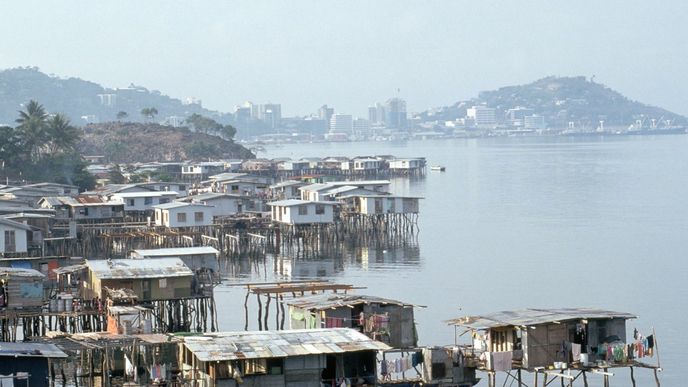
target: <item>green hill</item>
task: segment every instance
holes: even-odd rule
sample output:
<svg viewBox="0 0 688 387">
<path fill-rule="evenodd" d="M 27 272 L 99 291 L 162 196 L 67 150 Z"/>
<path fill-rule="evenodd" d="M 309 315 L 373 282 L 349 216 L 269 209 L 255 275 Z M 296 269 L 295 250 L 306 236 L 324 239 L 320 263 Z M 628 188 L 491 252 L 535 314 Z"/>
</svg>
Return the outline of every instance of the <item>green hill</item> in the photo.
<svg viewBox="0 0 688 387">
<path fill-rule="evenodd" d="M 191 131 L 185 127 L 177 128 L 150 123 L 111 122 L 107 123 L 87 125 L 84 129 L 84 134 L 76 147 L 82 155 L 101 155 L 106 157 L 107 161 L 117 163 L 154 162 L 193 160 L 204 160 L 222 158 L 249 159 L 255 157 L 249 150 L 240 145 L 217 136 Z"/>
<path fill-rule="evenodd" d="M 155 121 L 161 121 L 170 116 L 186 117 L 194 113 L 210 117 L 221 123 L 227 123 L 223 114 L 205 109 L 198 104 L 183 104 L 180 100 L 169 97 L 157 91 L 152 91 L 140 86 L 131 85 L 126 88 L 113 89 L 104 87 L 98 84 L 77 78 L 63 78 L 46 74 L 33 67 L 7 69 L 0 71 L 0 124 L 13 125 L 18 110 L 22 110 L 22 106 L 32 99 L 40 102 L 50 113 L 61 112 L 68 116 L 74 124 L 81 125 L 91 122 L 106 122 L 115 120 L 119 112 L 126 112 L 128 121 L 144 121 L 140 113 L 142 109 L 153 107 L 159 112 Z M 83 121 L 82 116 L 92 116 Z"/>
<path fill-rule="evenodd" d="M 467 109 L 474 105 L 484 104 L 497 109 L 497 120 L 503 120 L 507 111 L 512 108 L 521 107 L 533 109 L 534 113 L 543 115 L 548 123 L 556 127 L 566 127 L 569 122 L 575 122 L 577 127 L 596 125 L 599 120 L 604 120 L 606 125 L 628 126 L 638 119 L 656 119 L 664 122 L 668 120 L 675 124 L 687 124 L 687 118 L 661 108 L 648 105 L 630 99 L 602 84 L 591 81 L 582 77 L 547 77 L 525 85 L 503 87 L 496 90 L 481 92 L 478 97 L 467 101 L 458 102 L 453 105 L 420 113 L 421 117 L 428 120 L 449 121 L 464 117 Z"/>
</svg>

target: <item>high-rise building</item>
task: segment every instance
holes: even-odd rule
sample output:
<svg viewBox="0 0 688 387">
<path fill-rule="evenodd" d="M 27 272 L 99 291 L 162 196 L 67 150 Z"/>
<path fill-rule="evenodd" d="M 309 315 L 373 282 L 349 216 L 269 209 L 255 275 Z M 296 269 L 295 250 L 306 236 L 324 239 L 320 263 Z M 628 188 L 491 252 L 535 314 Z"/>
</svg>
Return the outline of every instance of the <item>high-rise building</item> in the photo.
<svg viewBox="0 0 688 387">
<path fill-rule="evenodd" d="M 369 106 L 368 109 L 368 121 L 371 123 L 376 123 L 378 122 L 377 113 L 377 107 L 375 106 Z"/>
<path fill-rule="evenodd" d="M 369 132 L 370 130 L 370 121 L 366 119 L 361 118 L 357 118 L 353 120 L 353 132 L 357 135 L 365 134 Z"/>
<path fill-rule="evenodd" d="M 330 132 L 336 132 L 351 133 L 353 129 L 353 120 L 352 115 L 346 114 L 333 114 L 330 121 Z"/>
<path fill-rule="evenodd" d="M 476 125 L 481 126 L 487 126 L 496 124 L 496 112 L 495 108 L 491 108 L 484 106 L 474 106 L 467 109 L 466 115 L 468 119 L 472 119 Z"/>
<path fill-rule="evenodd" d="M 506 114 L 506 118 L 509 123 L 513 126 L 519 127 L 524 125 L 524 119 L 525 117 L 533 114 L 533 109 L 526 108 L 522 107 L 517 107 L 508 110 Z"/>
<path fill-rule="evenodd" d="M 386 110 L 384 105 L 380 103 L 376 103 L 375 107 L 376 109 L 376 119 L 375 123 L 381 124 L 385 124 L 386 120 Z"/>
<path fill-rule="evenodd" d="M 273 129 L 280 126 L 282 117 L 281 116 L 281 105 L 268 103 L 269 104 L 260 104 L 258 105 L 250 103 L 246 103 L 250 108 L 251 114 L 251 118 L 253 118 L 263 122 Z"/>
<path fill-rule="evenodd" d="M 397 98 L 391 98 L 386 102 L 385 106 L 385 110 L 386 116 L 385 123 L 388 128 L 392 128 L 405 129 L 407 126 L 407 120 L 406 103 L 403 99 Z"/>
<path fill-rule="evenodd" d="M 326 105 L 324 105 L 319 108 L 318 113 L 318 118 L 327 122 L 331 122 L 330 121 L 334 112 L 334 108 L 331 108 Z"/>
</svg>

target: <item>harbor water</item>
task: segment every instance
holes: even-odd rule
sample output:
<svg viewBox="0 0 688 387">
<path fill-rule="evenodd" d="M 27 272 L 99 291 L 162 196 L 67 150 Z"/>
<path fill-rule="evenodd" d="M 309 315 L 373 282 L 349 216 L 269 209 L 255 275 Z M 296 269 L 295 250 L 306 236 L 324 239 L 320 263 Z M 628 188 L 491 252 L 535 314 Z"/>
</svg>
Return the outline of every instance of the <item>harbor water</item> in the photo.
<svg viewBox="0 0 688 387">
<path fill-rule="evenodd" d="M 445 165 L 446 172 L 429 171 L 423 179 L 392 179 L 394 193 L 422 196 L 418 239 L 406 246 L 385 249 L 360 247 L 329 256 L 299 260 L 272 257 L 261 263 L 240 262 L 227 276 L 227 282 L 215 289 L 221 330 L 243 330 L 244 324 L 243 306 L 245 290 L 230 283 L 319 278 L 368 287 L 360 292 L 428 306 L 415 312 L 421 345 L 446 345 L 455 342 L 455 329 L 442 322 L 453 317 L 519 308 L 591 307 L 630 312 L 640 317 L 627 323 L 630 333 L 635 327 L 645 335 L 656 329 L 664 386 L 683 386 L 684 349 L 688 349 L 688 339 L 680 332 L 688 315 L 688 135 L 566 138 L 562 137 L 528 137 L 356 143 L 299 144 L 271 147 L 261 157 L 353 156 L 383 154 L 426 157 L 429 165 Z M 613 386 L 631 385 L 628 370 L 619 370 L 611 380 Z M 655 385 L 650 371 L 637 370 L 638 385 Z M 250 328 L 257 329 L 255 300 L 251 299 Z M 591 381 L 591 385 L 601 385 L 601 377 Z M 657 357 L 644 360 L 657 364 Z"/>
</svg>

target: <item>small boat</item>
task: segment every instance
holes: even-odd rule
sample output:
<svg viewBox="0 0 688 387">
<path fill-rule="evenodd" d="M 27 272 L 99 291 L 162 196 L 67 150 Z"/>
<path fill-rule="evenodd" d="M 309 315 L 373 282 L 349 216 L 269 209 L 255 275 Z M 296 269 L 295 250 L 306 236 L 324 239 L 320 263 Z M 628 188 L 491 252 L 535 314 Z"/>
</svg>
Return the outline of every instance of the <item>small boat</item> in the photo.
<svg viewBox="0 0 688 387">
<path fill-rule="evenodd" d="M 445 166 L 437 165 L 431 166 L 431 171 L 437 171 L 444 172 L 445 170 Z"/>
</svg>

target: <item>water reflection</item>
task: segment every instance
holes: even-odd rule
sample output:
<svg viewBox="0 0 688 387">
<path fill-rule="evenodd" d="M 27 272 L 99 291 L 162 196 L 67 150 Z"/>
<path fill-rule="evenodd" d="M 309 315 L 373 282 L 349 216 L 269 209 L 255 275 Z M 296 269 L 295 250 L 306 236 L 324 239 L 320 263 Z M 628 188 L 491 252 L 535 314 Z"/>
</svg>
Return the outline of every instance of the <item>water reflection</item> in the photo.
<svg viewBox="0 0 688 387">
<path fill-rule="evenodd" d="M 328 249 L 323 249 L 318 251 L 306 250 L 292 254 L 267 254 L 263 257 L 248 257 L 244 256 L 234 259 L 227 259 L 220 263 L 220 273 L 222 277 L 231 282 L 254 281 L 296 280 L 334 277 L 343 276 L 347 269 L 368 271 L 381 270 L 402 270 L 408 267 L 418 267 L 421 263 L 420 247 L 416 237 L 409 237 L 402 240 L 388 241 L 367 246 L 355 245 L 347 243 Z"/>
</svg>

